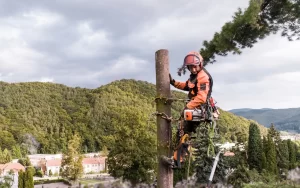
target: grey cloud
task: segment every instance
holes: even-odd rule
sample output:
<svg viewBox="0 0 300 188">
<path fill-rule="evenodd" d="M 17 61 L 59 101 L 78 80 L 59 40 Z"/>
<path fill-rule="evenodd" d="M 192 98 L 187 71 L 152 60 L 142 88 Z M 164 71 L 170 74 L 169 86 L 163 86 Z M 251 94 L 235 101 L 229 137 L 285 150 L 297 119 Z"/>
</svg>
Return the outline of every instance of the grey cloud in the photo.
<svg viewBox="0 0 300 188">
<path fill-rule="evenodd" d="M 0 0 L 0 43 L 5 44 L 9 41 L 15 41 L 9 44 L 14 53 L 7 56 L 0 55 L 0 78 L 4 81 L 14 82 L 25 81 L 51 81 L 72 86 L 95 88 L 108 83 L 117 79 L 130 78 L 148 81 L 155 84 L 155 52 L 160 49 L 169 49 L 170 71 L 175 79 L 186 80 L 188 76 L 184 75 L 179 77 L 176 69 L 182 65 L 183 58 L 188 51 L 201 49 L 203 40 L 210 40 L 215 32 L 219 31 L 225 22 L 229 21 L 238 7 L 245 8 L 248 4 L 248 0 L 239 1 L 231 0 L 224 1 L 210 0 L 187 1 L 183 0 L 175 1 L 166 1 L 150 0 L 140 1 L 130 0 L 126 1 L 120 0 L 91 0 L 87 1 L 83 0 L 48 1 L 44 0 L 35 1 L 31 0 L 21 1 Z M 255 48 L 246 50 L 239 56 L 217 57 L 218 63 L 206 67 L 214 77 L 215 83 L 214 94 L 221 99 L 220 103 L 227 108 L 235 105 L 224 102 L 231 99 L 232 92 L 225 92 L 227 87 L 232 87 L 235 83 L 240 88 L 235 90 L 240 93 L 239 100 L 244 101 L 242 96 L 248 96 L 242 83 L 251 85 L 266 80 L 274 74 L 299 70 L 298 56 L 285 51 L 287 64 L 270 65 L 264 61 L 271 61 L 278 62 L 280 56 L 272 57 L 272 53 L 279 53 L 272 46 L 275 38 L 270 38 L 259 43 Z M 37 53 L 34 55 L 23 55 L 15 49 Z M 22 72 L 21 68 L 27 63 L 29 70 Z M 261 63 L 261 68 L 252 65 L 251 63 Z M 0 52 L 7 48 L 0 45 Z M 126 65 L 117 64 L 123 60 Z M 242 102 L 238 105 L 250 105 Z M 7 62 L 13 62 L 8 67 Z M 277 42 L 282 45 L 282 40 Z M 277 50 L 281 50 L 280 45 Z M 258 53 L 260 57 L 256 57 Z"/>
<path fill-rule="evenodd" d="M 247 83 L 258 82 L 271 75 L 288 72 L 296 72 L 300 70 L 299 57 L 297 50 L 300 43 L 299 41 L 290 42 L 283 38 L 278 35 L 270 36 L 270 38 L 260 42 L 250 49 L 245 49 L 241 55 L 230 56 L 226 57 L 218 57 L 218 62 L 212 65 L 206 66 L 211 70 L 212 74 L 223 79 L 220 80 L 222 84 L 233 84 L 247 82 Z M 279 50 L 278 49 L 279 46 L 285 46 L 285 49 Z M 278 46 L 274 45 L 275 42 Z"/>
</svg>

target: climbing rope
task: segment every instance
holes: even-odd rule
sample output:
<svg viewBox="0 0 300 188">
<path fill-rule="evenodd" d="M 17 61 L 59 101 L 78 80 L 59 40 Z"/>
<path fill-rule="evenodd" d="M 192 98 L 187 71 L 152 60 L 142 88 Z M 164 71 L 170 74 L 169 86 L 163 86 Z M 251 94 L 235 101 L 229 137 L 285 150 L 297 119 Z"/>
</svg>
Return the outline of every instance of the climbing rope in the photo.
<svg viewBox="0 0 300 188">
<path fill-rule="evenodd" d="M 177 122 L 181 119 L 180 118 L 176 118 L 178 119 L 171 117 L 173 116 L 169 116 L 163 112 L 155 112 L 151 114 L 148 120 L 148 122 L 154 119 L 152 118 L 155 116 L 159 116 L 164 119 L 170 122 Z"/>
<path fill-rule="evenodd" d="M 172 98 L 160 97 L 156 97 L 154 100 L 154 102 L 157 102 L 157 100 L 163 100 L 165 104 L 167 103 L 171 103 L 175 101 L 181 101 L 186 102 L 190 100 L 188 99 L 184 99 Z"/>
<path fill-rule="evenodd" d="M 172 122 L 173 119 L 171 115 L 170 118 L 168 115 L 162 112 L 154 112 L 152 115 L 160 116 L 161 118 L 165 119 L 170 122 Z"/>
</svg>

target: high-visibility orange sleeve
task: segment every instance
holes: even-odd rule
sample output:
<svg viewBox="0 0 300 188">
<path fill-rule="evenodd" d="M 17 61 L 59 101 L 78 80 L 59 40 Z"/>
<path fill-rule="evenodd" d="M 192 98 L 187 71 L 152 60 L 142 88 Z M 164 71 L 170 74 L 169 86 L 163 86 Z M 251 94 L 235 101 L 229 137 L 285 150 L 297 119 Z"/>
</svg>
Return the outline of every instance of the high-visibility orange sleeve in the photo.
<svg viewBox="0 0 300 188">
<path fill-rule="evenodd" d="M 188 81 L 184 82 L 175 81 L 174 86 L 175 88 L 187 91 L 189 91 L 188 85 Z"/>
</svg>

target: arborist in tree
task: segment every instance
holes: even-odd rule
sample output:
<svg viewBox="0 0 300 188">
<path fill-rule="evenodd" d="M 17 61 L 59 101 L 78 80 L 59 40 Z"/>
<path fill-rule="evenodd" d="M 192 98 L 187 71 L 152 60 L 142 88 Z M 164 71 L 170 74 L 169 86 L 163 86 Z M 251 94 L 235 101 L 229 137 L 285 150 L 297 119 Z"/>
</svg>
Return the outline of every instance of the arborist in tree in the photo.
<svg viewBox="0 0 300 188">
<path fill-rule="evenodd" d="M 199 53 L 195 51 L 191 51 L 185 56 L 184 60 L 183 65 L 179 70 L 178 74 L 181 75 L 182 70 L 184 73 L 186 68 L 191 72 L 190 76 L 188 80 L 184 82 L 177 81 L 172 78 L 171 74 L 169 74 L 170 80 L 170 84 L 177 88 L 185 91 L 189 91 L 188 95 L 189 101 L 186 105 L 184 109 L 192 109 L 192 110 L 196 108 L 201 109 L 201 106 L 209 102 L 212 90 L 213 82 L 212 77 L 204 67 L 203 64 L 204 62 L 202 57 Z M 199 122 L 189 121 L 184 121 L 182 120 L 180 124 L 180 129 L 178 137 L 180 139 L 187 133 L 195 132 L 198 124 L 199 126 Z M 180 146 L 176 148 L 174 155 L 175 160 L 179 160 L 179 156 L 182 155 L 182 149 L 177 149 L 181 147 Z M 182 141 L 178 141 L 186 148 L 187 148 L 186 144 L 182 144 Z M 183 112 L 181 113 L 181 119 L 183 119 Z M 176 164 L 179 166 L 181 164 Z"/>
<path fill-rule="evenodd" d="M 169 74 L 170 80 L 170 84 L 174 86 L 174 87 L 185 91 L 189 91 L 188 96 L 188 98 L 191 100 L 186 104 L 185 109 L 193 109 L 198 108 L 202 105 L 206 103 L 207 103 L 211 96 L 213 83 L 213 80 L 211 76 L 205 68 L 204 69 L 203 63 L 203 59 L 201 55 L 197 52 L 195 51 L 191 51 L 185 56 L 183 65 L 179 70 L 179 75 L 181 75 L 181 71 L 185 71 L 186 67 L 190 72 L 190 78 L 186 81 L 184 82 L 176 81 L 172 78 L 171 74 Z M 192 127 L 191 129 L 190 127 L 188 132 L 192 131 Z"/>
</svg>

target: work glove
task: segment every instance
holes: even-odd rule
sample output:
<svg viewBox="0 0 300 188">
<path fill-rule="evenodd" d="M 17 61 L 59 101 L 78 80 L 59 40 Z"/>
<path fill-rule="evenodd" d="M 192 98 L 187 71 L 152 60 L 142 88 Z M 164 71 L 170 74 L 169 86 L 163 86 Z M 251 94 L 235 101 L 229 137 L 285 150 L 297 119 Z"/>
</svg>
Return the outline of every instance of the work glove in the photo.
<svg viewBox="0 0 300 188">
<path fill-rule="evenodd" d="M 175 82 L 175 81 L 172 77 L 170 73 L 169 74 L 170 84 L 174 86 Z"/>
</svg>

